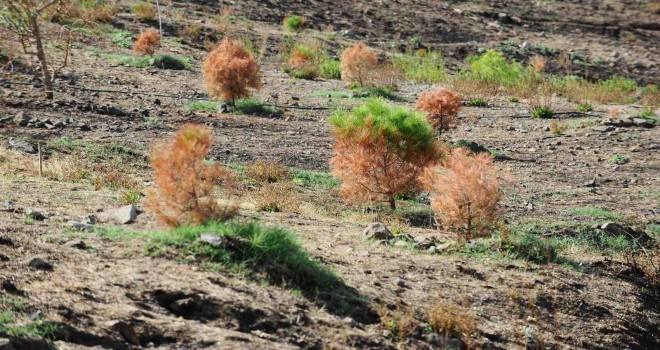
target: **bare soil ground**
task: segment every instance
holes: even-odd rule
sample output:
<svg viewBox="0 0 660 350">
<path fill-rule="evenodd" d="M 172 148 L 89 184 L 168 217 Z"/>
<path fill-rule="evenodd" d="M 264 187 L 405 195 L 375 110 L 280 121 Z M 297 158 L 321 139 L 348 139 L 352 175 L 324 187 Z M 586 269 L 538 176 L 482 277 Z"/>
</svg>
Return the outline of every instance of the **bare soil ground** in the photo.
<svg viewBox="0 0 660 350">
<path fill-rule="evenodd" d="M 567 264 L 535 264 L 516 259 L 449 252 L 434 254 L 409 247 L 386 246 L 363 238 L 362 229 L 382 215 L 343 204 L 335 188 L 300 186 L 303 209 L 298 213 L 255 212 L 249 183 L 240 195 L 242 220 L 258 218 L 266 224 L 290 228 L 313 257 L 332 268 L 342 279 L 347 306 L 307 294 L 301 286 L 281 286 L 257 274 L 206 268 L 171 255 L 152 257 L 141 240 L 111 239 L 99 233 L 73 231 L 66 222 L 120 206 L 121 189 L 97 188 L 88 181 L 57 181 L 40 178 L 32 173 L 0 171 L 0 257 L 0 297 L 25 300 L 28 315 L 58 325 L 51 339 L 61 349 L 156 347 L 166 349 L 435 349 L 441 347 L 427 336 L 424 323 L 426 312 L 437 300 L 463 306 L 475 318 L 477 329 L 469 342 L 472 349 L 660 349 L 660 294 L 620 257 L 588 249 L 560 252 Z M 616 74 L 633 77 L 641 83 L 660 83 L 659 15 L 632 1 L 529 2 L 439 1 L 215 1 L 172 1 L 164 6 L 164 51 L 191 58 L 191 68 L 178 71 L 120 66 L 104 58 L 103 53 L 129 54 L 101 32 L 81 38 L 72 51 L 71 79 L 59 78 L 55 101 L 44 101 L 34 70 L 23 65 L 13 72 L 3 71 L 0 95 L 0 150 L 36 161 L 36 155 L 8 149 L 9 138 L 55 144 L 64 137 L 82 145 L 118 145 L 139 155 L 127 157 L 102 156 L 94 162 L 119 171 L 145 185 L 152 180 L 146 155 L 152 142 L 168 138 L 185 122 L 211 125 L 214 136 L 212 159 L 238 165 L 265 158 L 298 169 L 327 173 L 333 144 L 326 119 L 334 106 L 357 106 L 361 99 L 327 97 L 327 91 L 346 90 L 341 81 L 293 79 L 279 70 L 278 46 L 282 35 L 281 18 L 290 13 L 306 16 L 313 30 L 307 35 L 325 38 L 331 48 L 359 39 L 386 51 L 395 38 L 421 37 L 426 45 L 440 49 L 455 71 L 466 56 L 481 47 L 496 47 L 506 40 L 546 45 L 556 50 L 548 64 L 551 71 L 562 71 L 557 60 L 562 51 L 585 51 L 587 64 L 572 64 L 572 73 L 598 78 Z M 488 107 L 463 107 L 459 128 L 442 136 L 448 141 L 473 140 L 506 156 L 496 163 L 511 172 L 514 184 L 506 187 L 502 210 L 510 223 L 550 223 L 600 225 L 618 216 L 644 229 L 660 222 L 660 127 L 609 127 L 602 124 L 610 110 L 617 109 L 622 117 L 640 114 L 642 105 L 594 105 L 594 112 L 558 115 L 569 127 L 563 136 L 547 131 L 551 121 L 526 117 L 527 105 L 492 96 Z M 231 6 L 238 17 L 230 26 L 241 35 L 249 35 L 263 51 L 264 87 L 255 96 L 284 110 L 281 116 L 245 115 L 188 111 L 185 104 L 205 97 L 199 68 L 205 53 L 203 41 L 173 40 L 182 26 L 198 23 L 207 35 L 217 35 L 209 14 L 218 14 L 223 6 Z M 455 235 L 426 226 L 383 219 L 412 236 L 434 237 L 441 243 L 454 241 Z M 391 333 L 386 316 L 392 313 L 417 319 L 419 329 L 401 338 Z M 63 128 L 48 129 L 14 125 L 13 117 L 20 113 L 42 120 L 74 119 Z M 147 26 L 131 16 L 128 2 L 123 3 L 111 26 L 136 32 Z M 130 232 L 158 229 L 154 216 L 140 205 L 138 220 L 121 228 Z M 412 107 L 418 94 L 431 87 L 401 81 L 398 102 Z M 47 272 L 27 265 L 34 256 L 49 262 L 54 268 Z M 47 216 L 45 221 L 25 220 L 26 208 L 34 208 Z M 577 105 L 556 99 L 557 112 L 574 112 Z M 65 148 L 48 148 L 46 162 L 68 152 Z M 616 154 L 629 156 L 628 163 L 615 164 L 612 159 Z M 337 32 L 336 42 L 326 39 L 328 24 Z M 610 214 L 595 214 L 584 209 L 599 208 Z M 74 154 L 85 158 L 91 147 Z M 510 56 L 534 54 L 511 51 Z"/>
</svg>

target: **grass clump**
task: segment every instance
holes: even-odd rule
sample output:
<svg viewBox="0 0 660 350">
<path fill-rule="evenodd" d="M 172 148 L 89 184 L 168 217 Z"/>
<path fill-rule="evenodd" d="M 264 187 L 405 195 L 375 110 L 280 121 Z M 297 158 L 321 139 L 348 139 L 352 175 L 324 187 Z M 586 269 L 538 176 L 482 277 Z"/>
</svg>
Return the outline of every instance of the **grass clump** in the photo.
<svg viewBox="0 0 660 350">
<path fill-rule="evenodd" d="M 444 60 L 442 56 L 439 52 L 422 50 L 403 55 L 397 55 L 392 58 L 392 63 L 395 68 L 403 73 L 405 77 L 415 82 L 431 84 L 442 82 L 446 79 Z"/>
<path fill-rule="evenodd" d="M 586 102 L 578 105 L 578 111 L 582 113 L 585 113 L 593 111 L 593 107 L 590 103 L 586 103 Z"/>
<path fill-rule="evenodd" d="M 341 63 L 337 60 L 326 57 L 324 57 L 319 67 L 319 76 L 325 79 L 332 79 L 336 80 L 341 79 Z"/>
<path fill-rule="evenodd" d="M 467 308 L 459 306 L 446 302 L 438 301 L 428 308 L 427 313 L 429 326 L 434 333 L 438 334 L 444 339 L 456 338 L 461 339 L 469 350 L 472 335 L 477 329 L 477 322 L 474 316 L 469 313 Z"/>
<path fill-rule="evenodd" d="M 329 189 L 338 187 L 340 185 L 340 181 L 333 177 L 332 174 L 325 172 L 319 172 L 303 170 L 294 170 L 294 177 L 292 181 L 297 184 L 306 187 L 315 188 L 319 187 Z"/>
<path fill-rule="evenodd" d="M 50 337 L 56 332 L 57 326 L 39 319 L 35 319 L 29 316 L 30 307 L 22 298 L 15 297 L 4 296 L 0 298 L 0 309 L 4 310 L 0 312 L 0 337 Z"/>
<path fill-rule="evenodd" d="M 543 264 L 555 262 L 557 259 L 557 245 L 554 241 L 542 238 L 538 235 L 526 233 L 512 236 L 503 242 L 502 247 L 503 251 L 513 258 L 525 260 L 539 264 Z"/>
<path fill-rule="evenodd" d="M 286 30 L 293 32 L 301 31 L 301 30 L 305 29 L 307 23 L 305 18 L 301 16 L 295 15 L 291 15 L 293 16 L 288 16 L 283 19 L 283 25 Z"/>
<path fill-rule="evenodd" d="M 194 256 L 198 262 L 207 262 L 218 263 L 231 268 L 248 268 L 265 273 L 272 282 L 279 284 L 283 282 L 306 288 L 326 287 L 338 283 L 339 279 L 333 272 L 315 260 L 302 248 L 294 234 L 282 228 L 274 227 L 266 227 L 254 222 L 248 223 L 225 222 L 225 223 L 210 222 L 199 226 L 186 226 L 167 231 L 150 233 L 149 250 L 156 253 L 163 252 L 168 248 L 174 248 L 181 257 Z M 226 243 L 216 246 L 198 241 L 202 234 L 212 234 L 223 238 Z"/>
<path fill-rule="evenodd" d="M 478 98 L 473 98 L 469 100 L 466 104 L 467 106 L 474 107 L 487 107 L 488 104 L 486 100 L 482 98 L 476 97 Z"/>
<path fill-rule="evenodd" d="M 500 51 L 489 50 L 479 56 L 469 56 L 468 60 L 471 69 L 469 74 L 482 81 L 493 83 L 507 87 L 512 87 L 519 84 L 522 79 L 528 74 L 522 65 L 516 62 L 509 63 Z"/>
<path fill-rule="evenodd" d="M 290 170 L 278 163 L 271 161 L 259 160 L 244 167 L 243 174 L 246 178 L 252 179 L 262 184 L 293 180 L 293 175 Z"/>
<path fill-rule="evenodd" d="M 260 100 L 255 98 L 247 98 L 235 100 L 233 106 L 228 104 L 225 106 L 227 112 L 243 115 L 249 115 L 254 114 L 259 115 L 278 116 L 282 114 L 282 111 L 275 107 L 267 104 Z M 221 105 L 226 103 L 221 101 L 195 101 L 187 104 L 186 109 L 192 111 L 201 111 L 209 113 L 218 113 L 221 109 Z"/>
<path fill-rule="evenodd" d="M 142 2 L 135 5 L 131 7 L 131 12 L 136 15 L 139 20 L 143 21 L 154 21 L 157 14 L 157 10 L 155 6 L 151 4 L 146 2 Z"/>
<path fill-rule="evenodd" d="M 585 216 L 600 219 L 612 221 L 622 221 L 626 219 L 623 216 L 601 208 L 590 206 L 584 206 L 586 207 L 573 208 L 566 211 L 570 214 Z"/>
<path fill-rule="evenodd" d="M 619 165 L 621 165 L 629 163 L 631 160 L 631 159 L 628 155 L 620 154 L 616 154 L 612 156 L 611 161 L 613 163 Z"/>
<path fill-rule="evenodd" d="M 138 56 L 124 55 L 108 54 L 104 56 L 110 63 L 138 68 L 146 68 L 153 67 L 163 69 L 181 70 L 186 69 L 190 66 L 190 60 L 187 58 L 166 54 L 158 54 L 151 56 Z"/>
<path fill-rule="evenodd" d="M 131 49 L 133 44 L 133 36 L 131 32 L 123 30 L 119 30 L 121 31 L 116 31 L 110 34 L 109 34 L 111 41 L 120 47 L 128 49 Z"/>
<path fill-rule="evenodd" d="M 553 117 L 554 116 L 554 112 L 550 107 L 546 106 L 541 106 L 531 111 L 531 117 L 533 118 L 544 119 L 548 119 Z"/>
</svg>

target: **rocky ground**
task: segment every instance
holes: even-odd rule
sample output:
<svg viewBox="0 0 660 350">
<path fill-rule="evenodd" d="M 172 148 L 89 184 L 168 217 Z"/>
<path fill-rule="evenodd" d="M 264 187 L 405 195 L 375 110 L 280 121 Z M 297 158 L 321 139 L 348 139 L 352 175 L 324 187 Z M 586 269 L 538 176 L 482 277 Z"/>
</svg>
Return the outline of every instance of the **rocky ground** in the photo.
<svg viewBox="0 0 660 350">
<path fill-rule="evenodd" d="M 474 349 L 660 349 L 660 305 L 657 291 L 622 255 L 579 246 L 559 252 L 563 263 L 537 264 L 492 254 L 479 254 L 456 247 L 453 233 L 435 229 L 428 215 L 420 220 L 400 221 L 344 204 L 333 186 L 301 185 L 297 188 L 303 204 L 298 213 L 255 212 L 251 184 L 236 198 L 241 204 L 241 220 L 259 219 L 266 224 L 283 226 L 296 233 L 305 249 L 317 260 L 334 270 L 343 282 L 337 296 L 349 306 L 305 292 L 304 286 L 283 286 L 262 276 L 208 268 L 171 255 L 153 257 L 146 249 L 144 238 L 126 239 L 121 234 L 159 229 L 153 215 L 142 206 L 119 209 L 124 190 L 86 180 L 37 177 L 37 143 L 43 144 L 47 171 L 64 158 L 63 168 L 80 166 L 73 158 L 89 161 L 95 174 L 120 174 L 144 189 L 153 181 L 147 157 L 150 144 L 169 137 L 185 122 L 211 125 L 214 137 L 211 158 L 236 167 L 259 159 L 271 159 L 293 168 L 327 176 L 333 143 L 326 120 L 335 106 L 356 106 L 362 99 L 332 97 L 331 91 L 347 91 L 343 81 L 293 79 L 281 71 L 277 52 L 282 34 L 281 17 L 293 13 L 306 16 L 312 28 L 307 35 L 323 38 L 332 50 L 354 40 L 363 40 L 385 52 L 417 35 L 428 46 L 441 50 L 451 71 L 458 69 L 468 54 L 509 41 L 507 55 L 518 59 L 537 53 L 541 44 L 551 49 L 549 70 L 560 72 L 559 56 L 568 51 L 585 53 L 570 64 L 571 73 L 598 78 L 615 74 L 633 77 L 640 83 L 660 83 L 658 14 L 632 1 L 541 2 L 538 6 L 527 1 L 361 1 L 353 2 L 309 1 L 169 2 L 164 5 L 164 51 L 191 58 L 188 70 L 165 70 L 117 65 L 103 54 L 129 54 L 102 31 L 80 37 L 72 51 L 72 61 L 58 81 L 54 101 L 44 101 L 38 80 L 28 64 L 2 70 L 0 101 L 0 306 L 21 317 L 20 324 L 52 327 L 48 343 L 14 336 L 11 347 L 0 340 L 0 349 L 160 348 L 165 349 L 445 349 L 446 339 L 427 330 L 426 315 L 438 302 L 458 306 L 474 319 L 476 330 L 461 345 Z M 463 107 L 459 128 L 443 135 L 447 142 L 474 141 L 498 153 L 497 165 L 511 173 L 513 182 L 505 187 L 502 210 L 510 225 L 543 224 L 547 235 L 571 235 L 551 227 L 599 226 L 614 221 L 658 240 L 660 188 L 660 127 L 639 117 L 644 105 L 594 105 L 594 112 L 578 113 L 575 104 L 557 98 L 554 103 L 559 119 L 529 119 L 526 102 L 512 103 L 507 96 L 492 96 L 487 107 Z M 199 68 L 205 53 L 203 40 L 174 40 L 183 26 L 200 23 L 203 37 L 213 37 L 219 30 L 209 16 L 229 6 L 237 17 L 229 27 L 249 37 L 263 50 L 264 87 L 254 95 L 283 111 L 278 115 L 242 115 L 188 111 L 186 104 L 205 97 Z M 365 238 L 362 230 L 377 219 L 402 234 L 387 245 Z M 110 26 L 136 32 L 147 26 L 131 16 L 128 3 L 123 3 Z M 397 102 L 412 107 L 418 93 L 431 87 L 401 81 Z M 550 122 L 559 120 L 569 128 L 561 136 L 550 132 Z M 404 335 L 394 334 L 392 324 L 412 326 Z M 333 26 L 335 41 L 327 39 L 328 26 Z"/>
</svg>

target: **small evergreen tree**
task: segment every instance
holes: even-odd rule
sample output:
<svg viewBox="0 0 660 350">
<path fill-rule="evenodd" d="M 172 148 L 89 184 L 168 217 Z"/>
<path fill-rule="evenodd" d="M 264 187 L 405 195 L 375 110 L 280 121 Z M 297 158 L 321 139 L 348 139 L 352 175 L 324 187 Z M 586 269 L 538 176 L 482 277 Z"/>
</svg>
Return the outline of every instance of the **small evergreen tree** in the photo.
<svg viewBox="0 0 660 350">
<path fill-rule="evenodd" d="M 430 124 L 438 131 L 443 132 L 455 128 L 457 123 L 457 115 L 461 107 L 461 100 L 457 94 L 445 88 L 440 88 L 434 91 L 421 93 L 416 104 L 416 109 L 425 113 Z"/>
<path fill-rule="evenodd" d="M 406 108 L 389 105 L 380 99 L 371 99 L 361 106 L 354 109 L 350 112 L 339 112 L 330 118 L 330 122 L 334 127 L 332 134 L 335 140 L 333 157 L 331 161 L 334 176 L 342 181 L 340 192 L 349 201 L 365 202 L 374 201 L 387 201 L 393 211 L 396 207 L 395 200 L 398 195 L 418 191 L 420 186 L 418 179 L 425 167 L 439 160 L 442 153 L 440 145 L 434 140 L 434 132 L 423 115 L 413 112 Z"/>
<path fill-rule="evenodd" d="M 244 45 L 239 41 L 227 39 L 223 39 L 207 56 L 203 66 L 203 74 L 205 81 L 205 86 L 209 94 L 213 98 L 220 98 L 233 104 L 236 99 L 250 96 L 249 88 L 259 89 L 261 85 L 260 81 L 261 77 L 260 69 L 260 65 L 249 51 L 245 49 Z"/>
</svg>

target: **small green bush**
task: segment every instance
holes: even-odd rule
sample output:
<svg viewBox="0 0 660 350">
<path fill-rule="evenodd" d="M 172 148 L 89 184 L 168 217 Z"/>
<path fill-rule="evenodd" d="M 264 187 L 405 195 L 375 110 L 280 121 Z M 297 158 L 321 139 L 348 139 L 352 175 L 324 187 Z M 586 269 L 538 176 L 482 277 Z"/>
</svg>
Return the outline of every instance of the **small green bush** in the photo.
<svg viewBox="0 0 660 350">
<path fill-rule="evenodd" d="M 321 63 L 319 69 L 319 74 L 322 78 L 327 79 L 333 79 L 337 80 L 341 79 L 340 61 L 328 58 L 324 58 Z"/>
<path fill-rule="evenodd" d="M 306 25 L 306 21 L 304 17 L 295 15 L 293 16 L 289 16 L 284 19 L 283 22 L 284 27 L 288 30 L 293 32 L 302 30 L 304 29 Z"/>
<path fill-rule="evenodd" d="M 557 260 L 557 246 L 555 242 L 551 240 L 541 238 L 537 235 L 531 234 L 520 234 L 509 238 L 508 240 L 502 242 L 502 249 L 508 254 L 515 258 L 522 259 L 539 264 L 544 264 L 554 262 Z"/>
<path fill-rule="evenodd" d="M 474 107 L 486 107 L 488 104 L 486 100 L 482 98 L 472 98 L 474 99 L 470 99 L 467 103 L 467 106 Z"/>
<path fill-rule="evenodd" d="M 612 156 L 611 161 L 613 163 L 620 165 L 624 164 L 629 163 L 631 159 L 629 156 L 621 154 L 616 154 Z"/>
<path fill-rule="evenodd" d="M 544 119 L 548 119 L 553 117 L 554 116 L 554 112 L 550 107 L 544 106 L 542 106 L 537 108 L 531 112 L 531 117 L 535 118 Z"/>
<path fill-rule="evenodd" d="M 432 84 L 445 81 L 446 76 L 444 60 L 442 56 L 439 52 L 431 51 L 416 51 L 413 53 L 402 55 L 397 55 L 392 58 L 392 62 L 395 68 L 396 69 L 404 73 L 407 78 L 418 83 L 423 83 Z"/>
<path fill-rule="evenodd" d="M 470 74 L 483 81 L 495 83 L 508 87 L 515 86 L 528 75 L 528 71 L 520 64 L 516 62 L 508 63 L 506 59 L 500 51 L 489 50 L 479 56 L 468 56 L 468 61 L 471 68 Z"/>
<path fill-rule="evenodd" d="M 609 79 L 599 81 L 598 85 L 606 91 L 613 92 L 626 92 L 633 93 L 637 92 L 638 88 L 637 84 L 635 80 L 616 76 Z"/>
<path fill-rule="evenodd" d="M 593 106 L 589 103 L 582 103 L 578 105 L 578 111 L 584 113 L 593 111 Z"/>
<path fill-rule="evenodd" d="M 151 56 L 139 56 L 119 55 L 110 54 L 102 56 L 112 63 L 127 66 L 138 68 L 146 68 L 153 67 L 163 69 L 179 70 L 186 69 L 190 66 L 190 59 L 167 54 L 158 54 Z"/>
<path fill-rule="evenodd" d="M 227 112 L 229 112 L 241 115 L 246 114 L 256 114 L 263 115 L 278 116 L 282 114 L 282 111 L 275 107 L 267 104 L 260 100 L 255 98 L 248 98 L 244 99 L 238 99 L 234 101 L 234 106 L 227 104 Z M 221 104 L 226 103 L 222 101 L 194 101 L 187 104 L 186 109 L 190 111 L 201 111 L 209 113 L 217 113 Z"/>
</svg>

